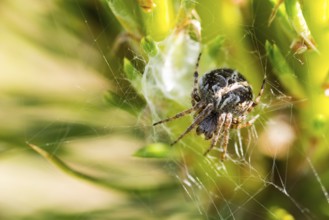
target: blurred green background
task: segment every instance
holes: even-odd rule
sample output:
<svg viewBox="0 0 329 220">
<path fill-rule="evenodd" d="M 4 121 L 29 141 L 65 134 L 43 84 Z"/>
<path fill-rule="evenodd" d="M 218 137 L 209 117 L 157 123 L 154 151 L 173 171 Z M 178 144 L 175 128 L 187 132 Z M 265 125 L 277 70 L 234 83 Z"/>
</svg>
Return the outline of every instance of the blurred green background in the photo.
<svg viewBox="0 0 329 220">
<path fill-rule="evenodd" d="M 328 144 L 329 90 L 329 1 L 265 0 L 167 0 L 57 0 L 49 1 L 31 0 L 27 2 L 16 0 L 3 0 L 0 7 L 0 219 L 261 219 L 327 219 L 329 202 Z M 153 128 L 151 123 L 189 108 L 195 62 L 200 51 L 204 52 L 200 62 L 200 74 L 218 67 L 237 68 L 248 80 L 257 94 L 265 74 L 267 78 L 265 94 L 252 116 L 259 115 L 254 127 L 231 133 L 228 160 L 221 162 L 215 152 L 206 157 L 201 155 L 210 143 L 192 132 L 174 147 L 167 146 L 192 123 L 190 117 Z"/>
</svg>

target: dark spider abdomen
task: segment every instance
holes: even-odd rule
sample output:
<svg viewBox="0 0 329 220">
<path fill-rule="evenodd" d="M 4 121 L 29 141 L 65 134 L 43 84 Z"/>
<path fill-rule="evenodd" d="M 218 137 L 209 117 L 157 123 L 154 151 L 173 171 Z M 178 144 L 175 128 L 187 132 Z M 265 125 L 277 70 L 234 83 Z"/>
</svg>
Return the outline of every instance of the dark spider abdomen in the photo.
<svg viewBox="0 0 329 220">
<path fill-rule="evenodd" d="M 214 112 L 221 113 L 225 113 L 229 112 L 234 115 L 238 115 L 242 113 L 250 102 L 252 102 L 253 96 L 251 87 L 247 81 L 238 71 L 231 69 L 225 68 L 220 69 L 215 69 L 210 72 L 205 74 L 200 80 L 199 84 L 199 88 L 201 99 L 206 101 L 208 103 L 214 103 Z"/>
<path fill-rule="evenodd" d="M 212 138 L 213 134 L 216 129 L 218 123 L 217 121 L 219 116 L 217 112 L 213 112 L 203 120 L 197 128 L 196 131 L 198 135 L 202 134 L 203 133 L 206 140 Z"/>
</svg>

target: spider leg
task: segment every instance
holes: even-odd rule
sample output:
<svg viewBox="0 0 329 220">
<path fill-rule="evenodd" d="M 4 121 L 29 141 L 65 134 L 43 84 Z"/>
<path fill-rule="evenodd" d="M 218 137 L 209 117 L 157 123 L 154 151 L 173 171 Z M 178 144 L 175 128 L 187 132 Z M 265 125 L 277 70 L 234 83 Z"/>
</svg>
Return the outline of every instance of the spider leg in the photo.
<svg viewBox="0 0 329 220">
<path fill-rule="evenodd" d="M 258 119 L 259 115 L 257 115 L 250 120 L 242 124 L 241 123 L 237 124 L 232 124 L 232 127 L 238 129 L 239 129 L 251 126 L 253 123 L 254 125 L 254 122 Z"/>
<path fill-rule="evenodd" d="M 221 159 L 222 161 L 224 160 L 226 155 L 227 147 L 229 140 L 229 133 L 232 122 L 232 117 L 233 117 L 231 113 L 227 113 L 226 116 L 224 125 L 223 134 L 223 146 L 222 144 L 223 151 L 221 155 Z"/>
<path fill-rule="evenodd" d="M 244 113 L 243 115 L 236 117 L 235 116 L 232 120 L 232 128 L 236 128 L 236 126 L 246 119 L 246 115 Z"/>
<path fill-rule="evenodd" d="M 199 76 L 198 71 L 199 63 L 201 56 L 201 52 L 198 57 L 197 62 L 195 67 L 194 78 L 194 82 L 193 89 L 191 94 L 191 98 L 192 106 L 194 106 L 197 101 L 198 103 L 201 99 L 200 96 L 198 92 L 198 74 Z"/>
<path fill-rule="evenodd" d="M 200 102 L 198 103 L 191 108 L 177 114 L 171 117 L 157 122 L 153 124 L 153 126 L 164 123 L 177 119 L 186 115 L 189 114 L 195 110 L 199 110 L 198 109 L 203 107 L 204 105 L 204 103 Z"/>
<path fill-rule="evenodd" d="M 175 144 L 181 139 L 194 128 L 199 124 L 200 124 L 203 119 L 213 110 L 213 104 L 208 104 L 195 119 L 191 125 L 172 143 L 170 144 L 173 145 Z"/>
<path fill-rule="evenodd" d="M 246 119 L 246 115 L 249 113 L 259 104 L 261 96 L 262 96 L 265 88 L 266 79 L 266 75 L 265 75 L 262 83 L 261 88 L 258 95 L 257 96 L 254 101 L 251 101 L 249 105 L 246 109 L 242 115 L 236 118 L 233 118 L 232 123 L 232 128 L 240 129 L 242 128 L 251 126 L 259 116 L 259 115 L 256 116 L 251 119 L 243 124 L 240 123 Z"/>
<path fill-rule="evenodd" d="M 252 101 L 246 111 L 246 114 L 252 111 L 252 109 L 258 105 L 260 101 L 260 99 L 264 91 L 265 87 L 266 79 L 266 75 L 265 75 L 262 83 L 261 88 L 258 95 L 257 96 L 254 101 Z"/>
<path fill-rule="evenodd" d="M 206 156 L 212 149 L 217 143 L 220 136 L 220 134 L 224 124 L 226 115 L 224 112 L 218 119 L 218 123 L 215 131 L 216 136 L 212 139 L 212 142 L 209 148 L 205 151 L 203 155 Z"/>
</svg>

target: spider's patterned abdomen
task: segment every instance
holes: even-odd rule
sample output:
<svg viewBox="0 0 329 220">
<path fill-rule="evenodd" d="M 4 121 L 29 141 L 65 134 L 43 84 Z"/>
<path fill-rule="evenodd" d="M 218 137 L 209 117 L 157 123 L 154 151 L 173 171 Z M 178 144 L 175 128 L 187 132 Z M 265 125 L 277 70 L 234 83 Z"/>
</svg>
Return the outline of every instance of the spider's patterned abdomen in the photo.
<svg viewBox="0 0 329 220">
<path fill-rule="evenodd" d="M 238 71 L 231 69 L 225 68 L 213 70 L 202 77 L 199 82 L 199 88 L 201 100 L 206 100 L 207 103 L 214 103 L 214 111 L 218 113 L 226 113 L 231 112 L 234 116 L 240 114 L 245 111 L 245 109 L 250 102 L 252 102 L 253 96 L 251 87 L 247 81 Z"/>
<path fill-rule="evenodd" d="M 218 123 L 217 123 L 219 115 L 215 112 L 213 112 L 205 118 L 200 124 L 197 128 L 196 132 L 197 132 L 198 135 L 203 134 L 206 140 L 212 138 L 213 134 L 216 129 Z"/>
</svg>

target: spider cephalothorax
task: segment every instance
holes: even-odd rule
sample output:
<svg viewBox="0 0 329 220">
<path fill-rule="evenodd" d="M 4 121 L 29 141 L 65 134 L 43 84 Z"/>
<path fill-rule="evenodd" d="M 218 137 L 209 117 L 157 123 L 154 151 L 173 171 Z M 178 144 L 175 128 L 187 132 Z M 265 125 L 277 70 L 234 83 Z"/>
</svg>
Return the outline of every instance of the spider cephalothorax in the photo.
<svg viewBox="0 0 329 220">
<path fill-rule="evenodd" d="M 216 144 L 221 136 L 222 152 L 221 159 L 224 159 L 229 138 L 229 133 L 230 129 L 234 128 L 238 129 L 252 125 L 257 117 L 255 117 L 248 121 L 246 121 L 246 116 L 259 102 L 265 86 L 265 76 L 260 91 L 254 102 L 251 87 L 244 77 L 236 70 L 225 68 L 212 70 L 201 77 L 200 82 L 198 78 L 198 66 L 200 55 L 196 65 L 196 70 L 194 74 L 194 87 L 191 95 L 192 99 L 192 108 L 179 113 L 172 117 L 152 124 L 155 125 L 170 121 L 191 113 L 195 112 L 193 122 L 184 133 L 179 136 L 171 145 L 175 144 L 189 132 L 196 127 L 197 135 L 204 134 L 206 139 L 212 139 L 211 145 L 204 154 L 205 156 Z"/>
<path fill-rule="evenodd" d="M 244 103 L 252 102 L 252 90 L 245 78 L 238 72 L 234 70 L 225 68 L 226 69 L 215 69 L 201 77 L 199 84 L 199 94 L 201 100 L 204 100 L 208 103 L 213 103 L 214 107 L 214 111 L 221 113 L 226 112 L 230 112 L 236 115 L 240 114 L 244 111 L 243 107 Z"/>
<path fill-rule="evenodd" d="M 234 70 L 230 69 L 215 69 L 210 72 L 205 74 L 199 81 L 199 92 L 200 100 L 204 100 L 208 104 L 213 104 L 213 109 L 208 116 L 203 119 L 197 128 L 197 134 L 204 134 L 206 139 L 210 139 L 215 131 L 218 124 L 218 117 L 223 114 L 231 113 L 233 117 L 238 117 L 245 112 L 247 108 L 252 102 L 252 90 L 248 83 L 242 75 L 238 72 Z"/>
</svg>

